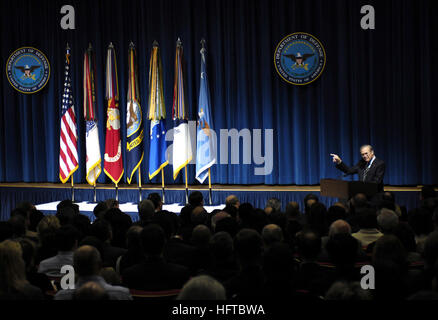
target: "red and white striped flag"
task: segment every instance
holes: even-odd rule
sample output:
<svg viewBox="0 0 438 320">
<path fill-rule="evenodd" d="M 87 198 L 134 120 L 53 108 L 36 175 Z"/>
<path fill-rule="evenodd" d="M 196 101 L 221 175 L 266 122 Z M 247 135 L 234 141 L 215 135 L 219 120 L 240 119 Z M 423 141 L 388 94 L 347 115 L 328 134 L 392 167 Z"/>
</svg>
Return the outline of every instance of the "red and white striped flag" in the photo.
<svg viewBox="0 0 438 320">
<path fill-rule="evenodd" d="M 60 144 L 59 167 L 59 176 L 62 183 L 67 182 L 70 177 L 78 168 L 77 136 L 76 120 L 73 101 L 70 72 L 70 49 L 67 45 L 66 54 L 65 74 L 64 89 L 62 99 L 62 114 L 60 124 Z"/>
</svg>

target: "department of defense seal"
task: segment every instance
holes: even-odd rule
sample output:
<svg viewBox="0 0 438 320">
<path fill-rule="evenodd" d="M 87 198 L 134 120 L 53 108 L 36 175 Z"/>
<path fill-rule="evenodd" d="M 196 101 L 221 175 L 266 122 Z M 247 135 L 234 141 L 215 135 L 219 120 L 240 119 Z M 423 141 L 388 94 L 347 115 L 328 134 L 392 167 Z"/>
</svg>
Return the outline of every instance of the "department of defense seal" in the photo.
<svg viewBox="0 0 438 320">
<path fill-rule="evenodd" d="M 29 94 L 35 93 L 44 88 L 48 81 L 50 76 L 50 65 L 48 60 L 44 54 L 38 49 L 31 47 L 23 47 L 14 51 L 7 60 L 6 67 L 6 73 L 9 83 L 18 91 L 22 93 Z"/>
<path fill-rule="evenodd" d="M 320 76 L 324 69 L 326 61 L 326 56 L 324 48 L 319 40 L 310 34 L 301 32 L 297 32 L 289 35 L 282 39 L 276 48 L 274 56 L 274 65 L 279 75 L 286 81 L 295 85 L 305 85 L 314 81 Z"/>
</svg>

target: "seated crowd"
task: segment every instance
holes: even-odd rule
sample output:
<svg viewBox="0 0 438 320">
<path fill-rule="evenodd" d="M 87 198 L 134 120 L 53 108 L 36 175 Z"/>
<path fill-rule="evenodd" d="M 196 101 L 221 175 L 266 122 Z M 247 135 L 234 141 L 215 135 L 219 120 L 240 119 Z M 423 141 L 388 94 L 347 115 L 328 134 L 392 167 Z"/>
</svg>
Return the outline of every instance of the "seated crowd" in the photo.
<svg viewBox="0 0 438 320">
<path fill-rule="evenodd" d="M 357 300 L 418 299 L 438 299 L 438 199 L 434 188 L 425 186 L 421 192 L 420 207 L 408 211 L 397 204 L 392 193 L 385 192 L 371 202 L 362 194 L 358 194 L 346 203 L 337 203 L 328 208 L 313 194 L 306 195 L 301 212 L 299 202 L 289 202 L 284 209 L 278 199 L 270 199 L 264 209 L 255 208 L 249 203 L 241 203 L 235 195 L 227 196 L 225 208 L 208 213 L 205 209 L 202 193 L 195 191 L 190 194 L 189 203 L 177 214 L 163 210 L 161 198 L 156 192 L 138 204 L 139 221 L 133 223 L 129 215 L 122 212 L 117 201 L 112 199 L 96 204 L 93 213 L 96 219 L 91 223 L 88 217 L 80 213 L 78 205 L 68 200 L 59 202 L 56 215 L 44 215 L 28 202 L 20 203 L 11 213 L 10 220 L 0 222 L 0 300 L 32 300 L 52 299 L 57 300 L 129 300 L 142 298 L 163 297 L 180 299 L 221 300 L 261 299 L 278 300 L 298 299 Z M 372 265 L 375 276 L 374 289 L 366 290 L 361 285 L 363 265 Z M 75 284 L 66 284 L 64 266 L 74 266 Z"/>
</svg>

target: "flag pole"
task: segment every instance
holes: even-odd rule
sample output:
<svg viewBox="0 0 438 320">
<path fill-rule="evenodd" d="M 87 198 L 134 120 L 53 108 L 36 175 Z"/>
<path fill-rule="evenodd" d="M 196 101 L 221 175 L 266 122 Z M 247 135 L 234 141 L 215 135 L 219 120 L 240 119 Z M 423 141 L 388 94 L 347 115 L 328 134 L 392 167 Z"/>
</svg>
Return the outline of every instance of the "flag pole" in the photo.
<svg viewBox="0 0 438 320">
<path fill-rule="evenodd" d="M 118 185 L 119 184 L 115 183 L 116 197 L 117 202 L 118 200 Z"/>
<path fill-rule="evenodd" d="M 141 170 L 139 166 L 138 171 L 138 180 L 139 196 L 139 202 L 143 201 L 142 200 L 141 187 L 142 187 L 141 184 L 141 175 L 140 170 Z"/>
<path fill-rule="evenodd" d="M 208 172 L 209 186 L 209 204 L 212 205 L 212 195 L 211 180 L 211 168 L 208 168 Z"/>
<path fill-rule="evenodd" d="M 73 175 L 71 175 L 71 184 L 72 198 L 72 202 L 76 201 L 75 200 L 74 193 L 74 184 Z"/>
<path fill-rule="evenodd" d="M 94 194 L 94 203 L 98 202 L 96 200 L 96 183 L 95 179 L 93 184 Z"/>
<path fill-rule="evenodd" d="M 186 204 L 188 204 L 188 185 L 187 170 L 187 164 L 185 167 L 185 183 L 186 199 Z"/>
<path fill-rule="evenodd" d="M 165 195 L 164 180 L 164 172 L 162 167 L 161 169 L 162 185 L 162 201 L 164 205 L 165 203 Z"/>
</svg>

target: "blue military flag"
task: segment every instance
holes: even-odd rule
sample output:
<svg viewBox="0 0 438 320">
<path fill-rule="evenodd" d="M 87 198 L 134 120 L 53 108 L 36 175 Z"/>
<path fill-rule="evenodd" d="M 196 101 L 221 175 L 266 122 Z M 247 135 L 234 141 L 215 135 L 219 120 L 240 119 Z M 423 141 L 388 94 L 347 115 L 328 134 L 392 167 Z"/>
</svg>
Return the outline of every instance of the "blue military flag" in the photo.
<svg viewBox="0 0 438 320">
<path fill-rule="evenodd" d="M 165 135 L 166 133 L 164 120 L 166 116 L 163 91 L 162 68 L 161 60 L 158 43 L 154 41 L 150 59 L 149 80 L 149 93 L 148 108 L 149 110 L 148 119 L 151 120 L 150 127 L 150 142 L 149 165 L 149 179 L 151 179 L 159 173 L 168 163 L 166 159 L 166 151 L 167 145 L 165 139 Z"/>
<path fill-rule="evenodd" d="M 203 46 L 200 52 L 201 54 L 200 90 L 199 92 L 198 109 L 197 140 L 196 167 L 196 179 L 202 184 L 208 176 L 208 169 L 217 162 L 216 155 L 215 139 L 212 135 L 212 122 L 210 102 L 210 94 L 207 74 L 206 65 L 206 50 Z"/>
</svg>

